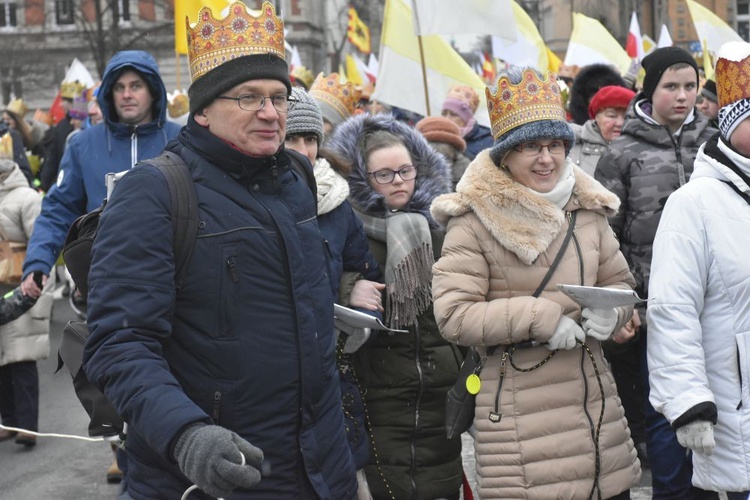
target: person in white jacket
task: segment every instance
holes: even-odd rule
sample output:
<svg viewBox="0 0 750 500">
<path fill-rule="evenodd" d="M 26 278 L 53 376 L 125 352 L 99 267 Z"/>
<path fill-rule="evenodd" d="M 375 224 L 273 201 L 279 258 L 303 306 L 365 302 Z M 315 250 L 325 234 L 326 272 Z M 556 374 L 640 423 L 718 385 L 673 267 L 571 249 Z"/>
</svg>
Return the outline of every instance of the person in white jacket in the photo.
<svg viewBox="0 0 750 500">
<path fill-rule="evenodd" d="M 744 256 L 750 246 L 750 80 L 750 43 L 732 41 L 721 48 L 716 69 L 718 96 L 720 105 L 719 122 L 720 131 L 700 148 L 690 181 L 668 198 L 655 238 L 649 292 L 648 322 L 649 326 L 648 361 L 651 390 L 650 400 L 656 410 L 664 414 L 676 431 L 679 443 L 693 452 L 693 484 L 701 489 L 727 492 L 728 500 L 747 499 L 750 491 L 750 336 L 750 262 Z"/>
</svg>

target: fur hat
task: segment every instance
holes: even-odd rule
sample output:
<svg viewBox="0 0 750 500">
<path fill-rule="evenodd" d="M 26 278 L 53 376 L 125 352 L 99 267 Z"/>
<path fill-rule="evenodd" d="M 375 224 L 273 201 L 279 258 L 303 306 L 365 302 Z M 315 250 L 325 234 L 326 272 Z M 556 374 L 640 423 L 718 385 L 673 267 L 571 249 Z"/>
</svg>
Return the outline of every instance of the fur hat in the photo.
<svg viewBox="0 0 750 500">
<path fill-rule="evenodd" d="M 705 98 L 715 103 L 718 103 L 717 88 L 715 81 L 711 80 L 712 79 L 707 79 L 704 84 L 701 90 L 700 94 Z"/>
<path fill-rule="evenodd" d="M 615 85 L 603 87 L 594 95 L 589 104 L 589 116 L 592 120 L 600 110 L 610 108 L 616 108 L 627 109 L 630 102 L 635 95 L 634 91 Z"/>
<path fill-rule="evenodd" d="M 421 132 L 425 139 L 431 142 L 445 143 L 449 144 L 460 152 L 466 151 L 466 143 L 460 135 L 460 131 L 457 125 L 450 120 L 443 117 L 433 116 L 427 117 L 419 121 L 416 125 L 416 129 Z"/>
<path fill-rule="evenodd" d="M 645 75 L 643 83 L 643 95 L 650 101 L 655 90 L 664 72 L 672 66 L 679 63 L 686 63 L 694 68 L 696 75 L 696 84 L 698 80 L 698 67 L 696 62 L 690 53 L 679 47 L 670 46 L 659 48 L 652 52 L 643 59 L 642 66 L 645 71 Z"/>
<path fill-rule="evenodd" d="M 511 67 L 498 75 L 497 85 L 486 90 L 493 135 L 495 141 L 489 153 L 492 160 L 497 166 L 501 165 L 505 155 L 513 148 L 521 143 L 547 139 L 558 139 L 566 142 L 566 156 L 575 143 L 575 136 L 572 129 L 565 120 L 565 114 L 558 84 L 551 71 L 545 75 L 532 68 Z"/>
<path fill-rule="evenodd" d="M 292 96 L 298 100 L 288 111 L 286 126 L 286 132 L 287 136 L 313 133 L 317 136 L 318 145 L 321 145 L 323 141 L 323 122 L 322 113 L 320 107 L 316 101 L 307 91 L 299 87 L 292 88 Z"/>
<path fill-rule="evenodd" d="M 584 67 L 579 71 L 574 80 L 570 90 L 568 109 L 574 123 L 582 125 L 589 119 L 589 115 L 588 110 L 590 101 L 599 89 L 605 86 L 616 85 L 623 87 L 627 86 L 624 80 L 612 66 L 604 64 L 592 64 Z"/>
</svg>

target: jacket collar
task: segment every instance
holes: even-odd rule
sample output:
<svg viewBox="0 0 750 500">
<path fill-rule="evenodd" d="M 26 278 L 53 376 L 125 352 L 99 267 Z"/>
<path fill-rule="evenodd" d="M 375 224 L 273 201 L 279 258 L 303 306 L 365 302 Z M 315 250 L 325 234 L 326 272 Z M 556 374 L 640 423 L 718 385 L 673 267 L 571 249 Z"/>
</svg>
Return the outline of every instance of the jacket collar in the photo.
<svg viewBox="0 0 750 500">
<path fill-rule="evenodd" d="M 451 218 L 473 212 L 498 243 L 516 255 L 527 265 L 532 264 L 549 246 L 563 229 L 565 221 L 565 212 L 581 208 L 594 211 L 609 217 L 616 214 L 620 203 L 619 198 L 579 168 L 574 166 L 576 181 L 572 196 L 564 211 L 513 180 L 507 172 L 493 164 L 486 149 L 477 156 L 468 168 L 457 186 L 457 192 L 440 196 L 433 203 L 431 209 L 433 217 L 442 225 L 446 225 Z"/>
</svg>

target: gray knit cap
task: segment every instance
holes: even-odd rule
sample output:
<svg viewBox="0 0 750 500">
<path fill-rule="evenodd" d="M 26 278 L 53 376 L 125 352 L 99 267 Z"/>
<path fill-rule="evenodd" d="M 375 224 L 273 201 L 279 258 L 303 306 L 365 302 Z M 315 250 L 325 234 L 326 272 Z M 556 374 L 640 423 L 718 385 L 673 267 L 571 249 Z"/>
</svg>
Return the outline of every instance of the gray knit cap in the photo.
<svg viewBox="0 0 750 500">
<path fill-rule="evenodd" d="M 290 108 L 287 115 L 286 130 L 287 137 L 294 135 L 300 135 L 314 133 L 318 141 L 318 145 L 322 144 L 324 131 L 322 114 L 321 109 L 316 100 L 305 90 L 299 87 L 294 87 L 292 90 L 292 97 L 296 98 L 297 102 Z"/>
</svg>

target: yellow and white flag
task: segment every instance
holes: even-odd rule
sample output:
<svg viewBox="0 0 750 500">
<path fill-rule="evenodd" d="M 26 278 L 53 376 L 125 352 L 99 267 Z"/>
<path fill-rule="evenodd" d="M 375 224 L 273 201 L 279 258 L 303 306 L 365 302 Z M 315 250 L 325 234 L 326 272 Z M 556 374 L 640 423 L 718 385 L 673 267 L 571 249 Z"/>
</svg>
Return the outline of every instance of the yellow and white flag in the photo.
<svg viewBox="0 0 750 500">
<path fill-rule="evenodd" d="M 462 0 L 458 3 L 454 0 L 412 0 L 412 10 L 418 14 L 414 18 L 414 26 L 416 34 L 421 35 L 437 34 L 446 35 L 470 34 L 483 35 L 493 35 L 509 41 L 516 41 L 516 30 L 511 5 L 512 0 Z"/>
<path fill-rule="evenodd" d="M 600 22 L 579 13 L 573 12 L 573 28 L 564 62 L 568 66 L 577 65 L 582 67 L 590 64 L 601 63 L 613 65 L 623 74 L 627 72 L 631 63 L 631 59 L 623 47 Z"/>
<path fill-rule="evenodd" d="M 386 0 L 381 38 L 380 60 L 376 88 L 372 98 L 387 104 L 427 116 L 421 63 L 418 40 L 414 32 L 411 7 L 403 0 Z M 422 39 L 430 103 L 430 114 L 439 115 L 441 106 L 452 84 L 464 84 L 473 87 L 480 96 L 480 104 L 475 116 L 478 123 L 489 127 L 489 119 L 485 97 L 485 86 L 481 79 L 455 50 L 439 35 L 422 36 Z"/>
<path fill-rule="evenodd" d="M 178 0 L 174 2 L 175 26 L 175 49 L 176 53 L 186 55 L 188 51 L 187 45 L 186 16 L 191 24 L 198 21 L 198 14 L 201 8 L 206 6 L 212 9 L 213 15 L 217 18 L 221 17 L 221 12 L 231 3 L 227 0 Z"/>
<path fill-rule="evenodd" d="M 513 14 L 517 30 L 516 42 L 507 42 L 498 37 L 493 37 L 492 42 L 493 55 L 509 64 L 520 66 L 530 66 L 542 71 L 547 71 L 550 65 L 547 48 L 533 21 L 522 7 L 516 1 L 512 0 Z"/>
<path fill-rule="evenodd" d="M 692 0 L 686 0 L 699 39 L 707 45 L 702 46 L 705 52 L 706 48 L 709 52 L 718 53 L 720 47 L 725 43 L 731 41 L 743 41 L 741 37 L 727 24 L 707 8 Z"/>
</svg>

